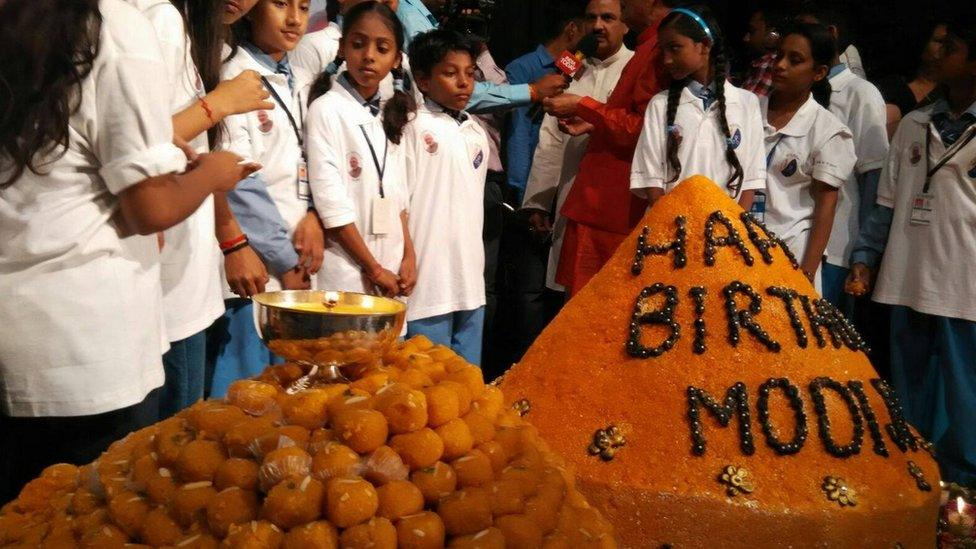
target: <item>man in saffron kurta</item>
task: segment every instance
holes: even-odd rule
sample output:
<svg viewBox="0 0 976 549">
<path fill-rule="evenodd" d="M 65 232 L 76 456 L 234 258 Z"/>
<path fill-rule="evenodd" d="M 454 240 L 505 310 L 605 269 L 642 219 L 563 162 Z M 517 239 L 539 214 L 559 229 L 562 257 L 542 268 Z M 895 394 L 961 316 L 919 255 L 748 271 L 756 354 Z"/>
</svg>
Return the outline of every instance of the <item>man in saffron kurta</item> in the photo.
<svg viewBox="0 0 976 549">
<path fill-rule="evenodd" d="M 565 94 L 546 100 L 545 104 L 549 113 L 564 119 L 564 128 L 571 133 L 591 132 L 592 136 L 573 188 L 560 213 L 569 219 L 556 278 L 557 282 L 565 286 L 570 297 L 582 288 L 603 266 L 641 218 L 648 203 L 630 192 L 629 185 L 632 158 L 642 128 L 644 113 L 651 98 L 669 84 L 658 60 L 657 25 L 668 12 L 668 0 L 645 0 L 641 2 L 628 2 L 624 12 L 624 19 L 632 29 L 640 32 L 634 56 L 624 69 L 616 87 L 605 104 L 592 98 Z"/>
</svg>

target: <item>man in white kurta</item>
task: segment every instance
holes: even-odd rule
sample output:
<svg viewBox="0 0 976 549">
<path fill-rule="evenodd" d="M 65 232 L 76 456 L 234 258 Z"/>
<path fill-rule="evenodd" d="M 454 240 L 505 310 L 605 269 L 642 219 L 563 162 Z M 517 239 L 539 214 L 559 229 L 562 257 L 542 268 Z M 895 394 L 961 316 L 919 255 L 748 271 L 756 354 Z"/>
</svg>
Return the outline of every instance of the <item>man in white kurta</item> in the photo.
<svg viewBox="0 0 976 549">
<path fill-rule="evenodd" d="M 555 274 L 558 263 L 566 221 L 558 213 L 571 188 L 589 141 L 589 134 L 572 136 L 560 130 L 557 118 L 547 115 L 543 121 L 522 205 L 522 209 L 529 213 L 534 228 L 551 226 L 552 240 L 546 277 L 546 288 L 561 292 L 565 289 L 555 282 Z M 627 27 L 618 19 L 608 22 L 596 8 L 608 4 L 615 4 L 619 11 L 619 1 L 594 1 L 587 7 L 587 25 L 593 25 L 594 32 L 605 34 L 610 48 L 584 61 L 585 70 L 580 78 L 571 83 L 566 93 L 592 97 L 604 103 L 615 86 L 625 65 L 633 56 L 633 51 L 623 45 L 623 36 Z"/>
</svg>

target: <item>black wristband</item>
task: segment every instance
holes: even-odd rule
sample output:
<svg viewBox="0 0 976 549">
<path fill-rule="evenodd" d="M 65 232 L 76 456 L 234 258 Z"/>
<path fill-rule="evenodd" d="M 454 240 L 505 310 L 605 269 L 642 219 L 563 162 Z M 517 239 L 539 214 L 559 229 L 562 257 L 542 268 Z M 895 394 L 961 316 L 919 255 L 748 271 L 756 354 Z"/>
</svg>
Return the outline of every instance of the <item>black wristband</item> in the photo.
<svg viewBox="0 0 976 549">
<path fill-rule="evenodd" d="M 246 247 L 249 247 L 249 242 L 246 240 L 228 249 L 221 251 L 225 257 L 229 255 Z"/>
</svg>

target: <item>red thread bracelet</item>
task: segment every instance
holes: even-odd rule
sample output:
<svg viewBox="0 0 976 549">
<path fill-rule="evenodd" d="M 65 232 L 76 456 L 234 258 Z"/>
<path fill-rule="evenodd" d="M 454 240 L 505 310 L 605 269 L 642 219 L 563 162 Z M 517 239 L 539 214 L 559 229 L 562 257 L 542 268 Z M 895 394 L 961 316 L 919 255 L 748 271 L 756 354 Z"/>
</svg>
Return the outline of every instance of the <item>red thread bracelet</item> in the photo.
<svg viewBox="0 0 976 549">
<path fill-rule="evenodd" d="M 222 251 L 227 250 L 235 246 L 248 241 L 246 234 L 242 234 L 230 240 L 219 243 L 219 246 Z"/>
<path fill-rule="evenodd" d="M 213 111 L 205 99 L 199 98 L 199 103 L 206 113 L 207 116 L 211 123 L 216 124 L 217 120 L 215 119 Z"/>
</svg>

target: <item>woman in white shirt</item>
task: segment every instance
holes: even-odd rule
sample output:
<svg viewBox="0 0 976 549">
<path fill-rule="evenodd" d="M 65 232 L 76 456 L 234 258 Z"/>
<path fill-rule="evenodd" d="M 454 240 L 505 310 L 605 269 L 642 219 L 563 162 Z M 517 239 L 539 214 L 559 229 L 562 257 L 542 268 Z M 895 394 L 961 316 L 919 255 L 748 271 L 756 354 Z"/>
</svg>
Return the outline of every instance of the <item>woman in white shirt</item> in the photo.
<svg viewBox="0 0 976 549">
<path fill-rule="evenodd" d="M 763 163 L 762 122 L 757 97 L 726 82 L 726 59 L 721 31 L 707 7 L 675 8 L 660 22 L 659 45 L 662 51 L 662 63 L 673 79 L 669 90 L 654 97 L 648 107 L 643 128 L 633 159 L 630 188 L 633 192 L 653 202 L 693 175 L 702 175 L 711 179 L 746 209 L 750 209 L 755 191 L 765 188 L 765 167 Z"/>
<path fill-rule="evenodd" d="M 93 0 L 73 3 L 8 0 L 0 4 L 0 78 L 7 86 L 0 98 L 0 259 L 0 371 L 0 501 L 12 498 L 24 483 L 49 464 L 64 461 L 83 463 L 94 459 L 112 441 L 155 420 L 159 412 L 153 391 L 164 383 L 161 356 L 167 347 L 163 329 L 157 234 L 189 217 L 212 192 L 229 190 L 248 171 L 231 152 L 199 156 L 194 168 L 184 174 L 187 156 L 174 146 L 165 66 L 152 27 L 136 9 L 118 0 Z"/>
<path fill-rule="evenodd" d="M 852 134 L 848 128 L 828 110 L 831 92 L 827 76 L 833 53 L 833 40 L 827 27 L 814 24 L 799 24 L 784 34 L 779 48 L 771 96 L 760 99 L 765 121 L 767 164 L 767 177 L 765 211 L 758 211 L 761 220 L 787 244 L 798 260 L 805 275 L 820 289 L 820 266 L 831 233 L 839 188 L 843 186 L 853 171 L 856 159 Z"/>
</svg>

